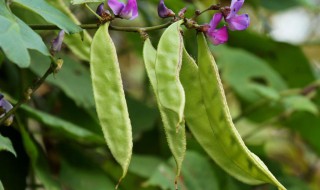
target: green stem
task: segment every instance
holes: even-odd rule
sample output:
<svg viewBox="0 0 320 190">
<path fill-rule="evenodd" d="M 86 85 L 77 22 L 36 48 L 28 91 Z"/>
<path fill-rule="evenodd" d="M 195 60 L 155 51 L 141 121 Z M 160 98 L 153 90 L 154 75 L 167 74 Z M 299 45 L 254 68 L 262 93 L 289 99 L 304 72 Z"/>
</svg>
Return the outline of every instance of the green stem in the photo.
<svg viewBox="0 0 320 190">
<path fill-rule="evenodd" d="M 141 32 L 145 32 L 163 29 L 168 27 L 169 26 L 174 22 L 172 21 L 171 21 L 164 24 L 148 27 L 128 27 L 112 26 L 112 25 L 109 27 L 110 29 L 111 30 L 127 32 L 136 32 L 140 33 Z M 41 25 L 33 24 L 35 25 L 29 25 L 30 28 L 34 30 L 60 30 L 59 26 L 47 24 L 43 25 Z M 83 29 L 95 29 L 99 28 L 100 24 L 81 24 L 83 25 L 78 25 Z"/>
<path fill-rule="evenodd" d="M 90 6 L 87 6 L 89 5 L 85 3 L 86 8 L 96 16 L 99 20 L 103 20 L 96 12 L 92 10 Z"/>
<path fill-rule="evenodd" d="M 31 97 L 32 94 L 37 90 L 50 74 L 54 73 L 56 70 L 57 66 L 58 65 L 53 62 L 52 63 L 44 75 L 38 80 L 29 87 L 27 89 L 24 93 L 24 94 L 19 100 L 13 107 L 10 111 L 5 114 L 1 119 L 0 117 L 0 125 L 5 121 L 12 115 L 15 113 L 18 108 L 20 108 L 21 105 L 29 101 Z M 54 62 L 53 58 L 52 59 Z"/>
</svg>

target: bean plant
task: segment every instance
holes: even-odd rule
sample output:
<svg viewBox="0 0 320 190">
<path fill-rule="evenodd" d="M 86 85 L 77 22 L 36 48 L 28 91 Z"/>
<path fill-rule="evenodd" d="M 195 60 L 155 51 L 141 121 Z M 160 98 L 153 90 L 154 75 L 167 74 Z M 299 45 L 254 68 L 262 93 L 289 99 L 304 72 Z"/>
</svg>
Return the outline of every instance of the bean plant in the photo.
<svg viewBox="0 0 320 190">
<path fill-rule="evenodd" d="M 278 126 L 293 125 L 300 113 L 317 118 L 317 106 L 313 103 L 311 94 L 316 94 L 319 83 L 291 79 L 283 62 L 273 66 L 267 63 L 282 58 L 274 49 L 279 43 L 246 31 L 253 27 L 246 6 L 259 7 L 253 1 L 235 0 L 218 2 L 212 1 L 193 1 L 193 5 L 186 1 L 106 0 L 0 0 L 0 72 L 0 189 L 126 189 L 191 189 L 195 190 L 210 189 L 274 189 L 285 190 L 295 186 L 285 178 L 293 169 L 281 162 L 281 153 L 270 147 L 277 145 L 287 154 L 281 145 L 289 142 L 291 138 L 307 147 L 297 136 Z M 137 63 L 140 65 L 143 80 L 140 79 L 140 87 L 130 87 L 130 83 L 138 80 L 127 76 L 138 76 L 140 72 L 126 68 Z M 286 44 L 280 44 L 285 49 L 295 51 L 300 60 L 306 59 L 299 48 Z M 312 72 L 309 65 L 300 66 L 301 71 Z M 254 145 L 260 138 L 264 141 L 260 147 Z M 123 58 L 132 53 L 139 58 Z M 316 189 L 316 181 L 308 186 Z M 319 149 L 319 144 L 315 143 L 310 146 Z M 302 87 L 299 91 L 288 88 Z M 84 20 L 89 24 L 81 24 L 79 20 Z M 243 127 L 250 132 L 243 133 Z M 128 43 L 133 45 L 123 49 Z M 234 116 L 233 112 L 238 112 L 238 116 Z M 262 126 L 256 124 L 267 123 Z"/>
</svg>

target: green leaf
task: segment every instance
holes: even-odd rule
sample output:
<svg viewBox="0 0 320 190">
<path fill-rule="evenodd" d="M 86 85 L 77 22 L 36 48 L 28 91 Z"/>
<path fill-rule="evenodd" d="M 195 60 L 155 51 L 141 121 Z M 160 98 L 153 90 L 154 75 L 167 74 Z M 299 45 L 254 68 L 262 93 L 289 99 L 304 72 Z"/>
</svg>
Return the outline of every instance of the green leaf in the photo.
<svg viewBox="0 0 320 190">
<path fill-rule="evenodd" d="M 70 19 L 64 14 L 43 0 L 15 0 L 12 2 L 14 2 L 24 7 L 29 9 L 43 17 L 45 20 L 56 25 L 67 33 L 77 33 L 83 30 L 80 27 L 73 23 L 71 19 Z"/>
<path fill-rule="evenodd" d="M 135 99 L 129 96 L 126 96 L 126 98 L 128 109 L 129 114 L 131 118 L 131 122 L 133 130 L 133 135 L 134 139 L 141 137 L 141 133 L 152 129 L 153 128 L 155 123 L 159 116 L 158 111 L 154 108 L 149 107 L 146 103 L 143 102 Z"/>
<path fill-rule="evenodd" d="M 176 162 L 177 166 L 177 176 L 179 175 L 181 168 L 183 159 L 184 159 L 186 148 L 186 139 L 185 128 L 184 123 L 181 124 L 180 129 L 178 133 L 176 131 L 176 127 L 179 120 L 178 115 L 172 111 L 162 106 L 159 100 L 158 91 L 158 85 L 156 75 L 156 56 L 157 52 L 151 43 L 149 39 L 147 39 L 144 44 L 143 52 L 144 62 L 146 68 L 147 74 L 153 88 L 155 96 L 156 97 L 161 116 L 167 139 L 168 144 L 172 154 Z"/>
<path fill-rule="evenodd" d="M 90 35 L 87 30 L 83 30 L 83 40 L 81 36 L 82 35 L 77 34 L 69 35 L 65 35 L 64 42 L 78 58 L 82 59 L 88 62 L 90 61 L 90 46 L 92 41 L 92 37 Z M 66 15 L 76 24 L 81 24 L 63 0 L 48 0 L 50 1 L 46 1 L 61 11 Z"/>
<path fill-rule="evenodd" d="M 316 151 L 319 156 L 320 152 L 320 140 L 319 136 L 320 132 L 320 117 L 306 112 L 294 112 L 291 117 L 288 118 L 288 121 L 285 122 L 285 126 L 288 126 L 289 128 L 294 130 L 298 132 L 308 144 L 311 147 Z"/>
<path fill-rule="evenodd" d="M 4 190 L 4 188 L 1 181 L 0 182 L 0 190 Z"/>
<path fill-rule="evenodd" d="M 47 56 L 50 54 L 46 46 L 43 42 L 40 36 L 36 33 L 17 17 L 12 14 L 7 8 L 4 1 L 0 1 L 0 5 L 1 9 L 0 14 L 0 20 L 1 24 L 0 33 L 0 46 L 5 54 L 8 58 L 10 60 L 16 64 L 21 67 L 28 67 L 30 63 L 30 57 L 27 49 L 33 49 L 38 51 Z"/>
<path fill-rule="evenodd" d="M 50 172 L 50 169 L 48 164 L 43 154 L 29 135 L 25 128 L 26 127 L 19 124 L 20 131 L 25 149 L 31 161 L 32 166 L 35 173 L 35 175 L 43 184 L 46 190 L 57 190 L 61 189 L 58 183 L 54 178 Z"/>
<path fill-rule="evenodd" d="M 206 190 L 218 190 L 219 188 L 218 182 L 209 161 L 205 157 L 195 152 L 187 151 L 186 156 L 181 173 L 181 179 L 183 179 L 179 185 L 179 189 Z M 161 189 L 165 190 L 169 189 L 171 190 L 175 190 L 175 189 L 172 183 L 172 179 L 174 176 L 174 164 L 171 158 L 168 163 L 162 163 L 152 175 L 149 180 L 144 184 L 147 186 L 157 186 L 161 187 Z"/>
<path fill-rule="evenodd" d="M 198 54 L 199 74 L 200 84 L 202 91 L 202 97 L 204 98 L 197 101 L 203 102 L 208 120 L 212 130 L 215 135 L 215 139 L 224 151 L 224 157 L 217 156 L 215 160 L 219 166 L 226 170 L 230 174 L 239 180 L 249 184 L 260 184 L 265 182 L 274 184 L 281 190 L 285 189 L 277 180 L 260 159 L 247 148 L 236 129 L 233 123 L 227 104 L 224 92 L 216 63 L 208 47 L 207 43 L 203 34 L 198 36 Z M 198 113 L 198 110 L 193 112 Z M 216 149 L 212 150 L 216 152 Z"/>
<path fill-rule="evenodd" d="M 222 71 L 222 77 L 235 91 L 238 94 L 246 101 L 255 102 L 261 99 L 261 94 L 255 89 L 251 87 L 256 84 L 260 84 L 278 91 L 286 89 L 286 84 L 276 71 L 272 68 L 262 59 L 246 51 L 238 49 L 221 46 L 213 49 L 219 59 L 219 65 Z"/>
<path fill-rule="evenodd" d="M 152 172 L 156 170 L 158 166 L 162 163 L 162 160 L 157 157 L 152 156 L 136 155 L 134 154 L 131 161 L 131 165 L 129 166 L 129 170 L 130 172 L 145 178 L 149 178 Z"/>
<path fill-rule="evenodd" d="M 280 99 L 280 94 L 273 88 L 267 86 L 254 83 L 252 83 L 249 88 L 253 89 L 257 94 L 263 97 L 271 100 L 276 101 Z"/>
<path fill-rule="evenodd" d="M 91 3 L 104 2 L 104 0 L 71 0 L 71 3 L 74 4 L 78 4 Z"/>
<path fill-rule="evenodd" d="M 300 88 L 304 86 L 308 85 L 315 80 L 314 73 L 311 67 L 311 64 L 305 54 L 301 49 L 302 48 L 289 44 L 275 41 L 266 36 L 256 33 L 248 31 L 230 33 L 229 44 L 233 46 L 245 49 L 252 55 L 257 56 L 264 60 L 263 62 L 266 63 L 276 71 L 281 78 L 285 80 L 286 85 L 291 88 Z M 230 54 L 222 57 L 220 57 L 225 59 L 229 56 L 234 56 Z M 242 57 L 235 57 L 238 61 L 242 61 Z M 251 66 L 249 69 L 252 70 Z M 246 70 L 246 72 L 250 70 Z"/>
<path fill-rule="evenodd" d="M 7 151 L 13 154 L 17 157 L 17 155 L 15 151 L 9 138 L 5 137 L 0 134 L 0 151 Z"/>
<path fill-rule="evenodd" d="M 294 96 L 284 97 L 282 101 L 286 109 L 290 111 L 304 111 L 309 112 L 315 115 L 316 115 L 320 112 L 319 111 L 316 104 L 311 101 L 311 100 L 306 97 L 298 95 Z"/>
<path fill-rule="evenodd" d="M 114 189 L 114 184 L 109 178 L 107 174 L 102 171 L 98 170 L 98 169 L 86 167 L 79 165 L 75 165 L 62 160 L 60 174 L 60 179 L 63 184 L 71 190 L 86 190 L 90 189 L 99 190 Z"/>
<path fill-rule="evenodd" d="M 114 157 L 121 166 L 123 170 L 123 174 L 119 180 L 123 179 L 127 172 L 132 153 L 132 130 L 123 88 L 118 60 L 116 50 L 113 42 L 108 32 L 110 22 L 105 24 L 100 26 L 98 30 L 94 36 L 91 48 L 91 59 L 90 64 L 93 89 L 97 113 L 106 141 L 111 152 Z"/>
<path fill-rule="evenodd" d="M 69 122 L 56 117 L 51 115 L 34 109 L 28 106 L 22 106 L 22 108 L 28 115 L 28 116 L 33 118 L 43 123 L 48 127 L 53 130 L 57 132 L 63 133 L 65 137 L 69 137 L 78 141 L 88 142 L 92 142 L 101 144 L 103 143 L 103 139 L 99 136 L 81 127 Z"/>
<path fill-rule="evenodd" d="M 75 60 L 63 55 L 61 57 L 64 61 L 63 67 L 56 76 L 52 75 L 47 78 L 46 81 L 57 86 L 70 98 L 75 101 L 76 104 L 85 108 L 94 108 L 94 100 L 92 91 L 92 86 L 90 78 L 90 73 L 87 68 Z M 43 75 L 50 65 L 50 59 L 39 54 L 34 52 L 31 52 L 32 59 L 32 63 L 30 68 L 33 72 L 39 76 Z"/>
</svg>

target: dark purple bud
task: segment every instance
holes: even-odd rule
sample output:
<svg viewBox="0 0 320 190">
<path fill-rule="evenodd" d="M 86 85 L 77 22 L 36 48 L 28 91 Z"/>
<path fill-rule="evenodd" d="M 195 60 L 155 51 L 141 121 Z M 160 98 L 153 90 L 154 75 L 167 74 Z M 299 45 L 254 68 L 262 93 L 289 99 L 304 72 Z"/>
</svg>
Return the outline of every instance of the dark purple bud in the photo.
<svg viewBox="0 0 320 190">
<path fill-rule="evenodd" d="M 104 3 L 101 3 L 97 8 L 96 13 L 100 16 L 102 16 L 103 15 L 105 11 L 104 7 Z"/>
<path fill-rule="evenodd" d="M 164 0 L 160 0 L 160 2 L 158 6 L 158 13 L 159 17 L 164 18 L 171 17 L 175 16 L 175 14 L 172 10 L 167 8 L 164 3 Z"/>
<path fill-rule="evenodd" d="M 7 100 L 6 101 L 1 93 L 0 95 L 0 118 L 4 116 L 5 114 L 6 113 L 12 109 L 13 107 Z M 4 125 L 9 126 L 12 124 L 13 120 L 13 116 L 10 116 L 4 123 Z"/>
<path fill-rule="evenodd" d="M 64 37 L 65 33 L 64 30 L 61 30 L 56 38 L 52 41 L 51 46 L 51 53 L 53 54 L 60 51 L 61 49 L 62 44 Z"/>
<path fill-rule="evenodd" d="M 185 6 L 184 8 L 183 8 L 179 11 L 178 15 L 180 18 L 184 18 L 184 14 L 186 13 L 187 9 Z"/>
<path fill-rule="evenodd" d="M 111 17 L 111 15 L 109 11 L 104 9 L 104 3 L 101 3 L 97 8 L 96 13 L 104 20 L 105 20 Z"/>
</svg>

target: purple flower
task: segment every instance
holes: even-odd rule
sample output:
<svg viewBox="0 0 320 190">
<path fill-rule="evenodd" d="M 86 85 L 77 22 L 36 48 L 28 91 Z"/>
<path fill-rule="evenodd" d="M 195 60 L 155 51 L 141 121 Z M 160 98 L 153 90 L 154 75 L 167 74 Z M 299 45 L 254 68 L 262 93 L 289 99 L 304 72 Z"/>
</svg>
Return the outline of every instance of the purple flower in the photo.
<svg viewBox="0 0 320 190">
<path fill-rule="evenodd" d="M 115 15 L 125 19 L 131 20 L 135 19 L 138 15 L 138 8 L 136 0 L 128 0 L 127 4 L 122 3 L 117 0 L 109 0 L 108 3 L 109 6 L 112 10 Z"/>
<path fill-rule="evenodd" d="M 159 17 L 164 18 L 171 17 L 175 16 L 175 14 L 172 10 L 167 8 L 164 3 L 164 0 L 160 0 L 158 7 L 158 13 Z"/>
<path fill-rule="evenodd" d="M 213 18 L 210 22 L 210 27 L 207 32 L 207 34 L 209 38 L 214 45 L 217 45 L 222 44 L 228 41 L 228 31 L 226 26 L 224 26 L 221 28 L 217 29 L 217 25 L 219 24 L 223 17 L 222 13 L 216 13 L 213 17 Z"/>
<path fill-rule="evenodd" d="M 61 30 L 58 35 L 51 43 L 51 53 L 53 54 L 60 51 L 61 49 L 62 44 L 64 37 L 65 33 L 64 30 Z"/>
<path fill-rule="evenodd" d="M 238 12 L 242 7 L 244 3 L 244 0 L 232 0 L 230 8 L 230 12 L 225 19 L 228 24 L 229 29 L 232 30 L 243 30 L 247 29 L 250 24 L 250 18 L 248 15 L 248 14 L 237 15 Z"/>
<path fill-rule="evenodd" d="M 0 115 L 1 113 L 0 118 L 4 116 L 4 114 L 11 110 L 13 107 L 7 100 L 6 101 L 1 93 L 0 96 L 0 112 L 1 110 Z M 13 116 L 11 115 L 4 123 L 4 125 L 8 126 L 12 124 L 13 120 Z"/>
</svg>

